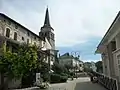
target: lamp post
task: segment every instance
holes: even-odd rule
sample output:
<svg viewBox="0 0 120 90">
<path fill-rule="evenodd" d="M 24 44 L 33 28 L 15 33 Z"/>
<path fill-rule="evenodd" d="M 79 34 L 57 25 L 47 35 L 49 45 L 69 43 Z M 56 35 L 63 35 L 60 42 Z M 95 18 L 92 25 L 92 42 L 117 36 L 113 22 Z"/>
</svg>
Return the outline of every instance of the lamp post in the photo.
<svg viewBox="0 0 120 90">
<path fill-rule="evenodd" d="M 80 56 L 80 51 L 72 51 L 71 54 L 74 58 L 74 59 L 78 59 Z M 74 70 L 74 74 L 76 77 L 77 79 L 77 60 L 75 60 L 76 64 Z"/>
</svg>

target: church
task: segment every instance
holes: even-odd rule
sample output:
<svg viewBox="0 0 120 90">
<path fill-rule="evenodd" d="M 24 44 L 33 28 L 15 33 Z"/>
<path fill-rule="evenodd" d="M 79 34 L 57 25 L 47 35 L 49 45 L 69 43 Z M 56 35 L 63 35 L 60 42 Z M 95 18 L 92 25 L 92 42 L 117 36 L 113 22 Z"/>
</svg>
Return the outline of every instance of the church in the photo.
<svg viewBox="0 0 120 90">
<path fill-rule="evenodd" d="M 49 63 L 49 68 L 51 71 L 51 66 L 55 60 L 55 55 L 57 55 L 58 50 L 55 50 L 55 38 L 54 29 L 51 27 L 49 17 L 49 12 L 47 7 L 46 11 L 44 25 L 42 26 L 38 35 L 36 34 L 32 31 L 22 25 L 9 17 L 6 15 L 2 13 L 0 13 L 0 54 L 1 56 L 3 51 L 2 47 L 4 43 L 5 47 L 4 50 L 6 51 L 11 50 L 9 51 L 15 52 L 16 50 L 15 46 L 20 44 L 27 43 L 25 44 L 35 45 L 39 47 L 39 55 L 40 57 L 44 57 L 45 61 Z M 19 81 L 17 82 L 13 80 L 10 84 L 10 87 L 13 87 L 19 85 L 20 82 Z"/>
</svg>

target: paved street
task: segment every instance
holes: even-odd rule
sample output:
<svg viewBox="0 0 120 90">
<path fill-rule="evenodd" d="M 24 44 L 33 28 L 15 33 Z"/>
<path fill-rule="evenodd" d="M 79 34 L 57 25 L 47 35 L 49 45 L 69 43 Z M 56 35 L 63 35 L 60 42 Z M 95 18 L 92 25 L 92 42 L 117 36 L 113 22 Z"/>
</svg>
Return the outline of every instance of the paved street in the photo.
<svg viewBox="0 0 120 90">
<path fill-rule="evenodd" d="M 105 88 L 100 85 L 99 85 L 95 83 L 96 84 L 91 83 L 89 78 L 87 77 L 81 77 L 83 78 L 76 79 L 73 81 L 69 81 L 66 83 L 56 84 L 52 84 L 49 90 L 107 90 Z"/>
</svg>

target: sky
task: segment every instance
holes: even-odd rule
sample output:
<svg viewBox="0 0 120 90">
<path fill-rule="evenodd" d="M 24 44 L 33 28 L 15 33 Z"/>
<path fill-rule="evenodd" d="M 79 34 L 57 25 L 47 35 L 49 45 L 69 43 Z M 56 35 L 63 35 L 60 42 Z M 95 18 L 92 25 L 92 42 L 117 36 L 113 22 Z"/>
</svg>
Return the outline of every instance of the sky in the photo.
<svg viewBox="0 0 120 90">
<path fill-rule="evenodd" d="M 44 22 L 45 12 L 47 6 L 49 7 L 50 21 L 51 25 L 54 29 L 55 33 L 56 47 L 60 52 L 60 54 L 64 54 L 66 52 L 73 52 L 78 51 L 80 55 L 80 59 L 83 61 L 95 61 L 101 60 L 100 55 L 95 55 L 94 53 L 96 49 L 97 46 L 108 29 L 116 16 L 120 8 L 120 0 L 0 0 L 0 12 L 4 13 L 24 26 L 28 28 L 35 33 L 38 34 L 40 30 L 40 27 L 42 27 Z"/>
</svg>

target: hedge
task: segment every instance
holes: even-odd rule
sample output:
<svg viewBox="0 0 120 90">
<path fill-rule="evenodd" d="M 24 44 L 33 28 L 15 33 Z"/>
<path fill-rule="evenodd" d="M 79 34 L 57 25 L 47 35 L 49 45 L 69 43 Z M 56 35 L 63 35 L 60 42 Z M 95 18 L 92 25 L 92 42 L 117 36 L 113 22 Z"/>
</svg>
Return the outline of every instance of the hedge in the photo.
<svg viewBox="0 0 120 90">
<path fill-rule="evenodd" d="M 63 77 L 63 75 L 55 74 L 51 74 L 50 78 L 50 82 L 53 83 L 59 83 L 66 82 L 68 78 L 69 77 L 64 75 Z"/>
</svg>

